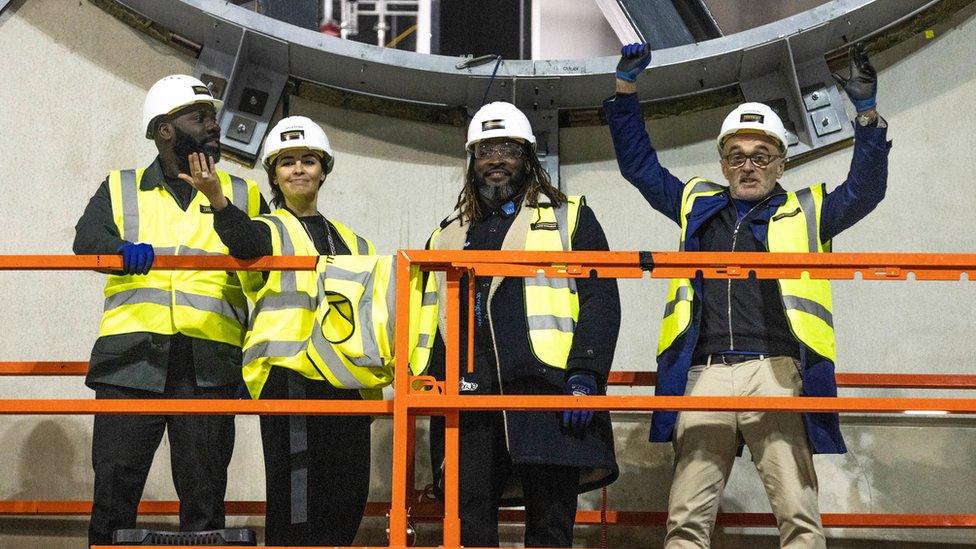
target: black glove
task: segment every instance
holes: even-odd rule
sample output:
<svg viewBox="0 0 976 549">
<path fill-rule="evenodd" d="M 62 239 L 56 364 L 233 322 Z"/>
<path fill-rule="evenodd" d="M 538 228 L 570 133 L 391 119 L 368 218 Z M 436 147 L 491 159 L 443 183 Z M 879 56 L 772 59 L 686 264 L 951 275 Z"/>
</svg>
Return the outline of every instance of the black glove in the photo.
<svg viewBox="0 0 976 549">
<path fill-rule="evenodd" d="M 562 416 L 562 428 L 564 432 L 568 432 L 574 436 L 581 437 L 585 436 L 586 429 L 592 420 L 594 412 L 590 410 L 565 410 Z M 575 373 L 565 382 L 564 389 L 564 394 L 576 396 L 590 396 L 598 393 L 598 386 L 596 381 L 593 376 L 586 373 Z"/>
<path fill-rule="evenodd" d="M 127 242 L 118 248 L 117 252 L 122 255 L 123 261 L 123 274 L 128 275 L 139 274 L 144 275 L 149 272 L 154 260 L 154 251 L 152 245 L 145 243 L 131 243 Z"/>
<path fill-rule="evenodd" d="M 876 107 L 877 83 L 877 73 L 864 51 L 863 44 L 859 43 L 849 49 L 850 77 L 846 78 L 836 73 L 831 74 L 841 88 L 842 87 L 854 105 L 857 112 L 863 112 Z"/>
<path fill-rule="evenodd" d="M 635 82 L 638 77 L 650 63 L 652 55 L 652 51 L 650 45 L 645 43 L 634 43 L 623 46 L 621 50 L 621 57 L 616 69 L 616 77 L 627 82 Z"/>
</svg>

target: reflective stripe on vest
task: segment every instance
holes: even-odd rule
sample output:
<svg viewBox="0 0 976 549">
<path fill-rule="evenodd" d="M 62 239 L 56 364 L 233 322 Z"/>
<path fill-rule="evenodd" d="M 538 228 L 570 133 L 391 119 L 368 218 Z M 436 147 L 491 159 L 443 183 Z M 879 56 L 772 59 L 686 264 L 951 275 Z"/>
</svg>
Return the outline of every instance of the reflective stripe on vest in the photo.
<svg viewBox="0 0 976 549">
<path fill-rule="evenodd" d="M 547 278 L 542 271 L 538 271 L 535 277 L 525 277 L 524 282 L 526 314 L 531 349 L 536 358 L 550 367 L 565 369 L 571 349 L 576 324 L 579 314 L 579 302 L 576 283 L 574 278 Z M 537 216 L 526 237 L 525 251 L 572 251 L 572 235 L 575 231 L 578 220 L 579 208 L 586 200 L 582 197 L 569 197 L 568 202 L 558 208 L 542 207 L 534 209 Z M 554 231 L 542 227 L 550 227 L 554 223 L 558 230 Z"/>
<path fill-rule="evenodd" d="M 287 270 L 283 271 L 268 271 L 266 277 L 260 272 L 239 272 L 247 296 L 255 304 L 244 346 L 244 379 L 253 398 L 259 398 L 272 366 L 289 368 L 310 379 L 323 379 L 306 356 L 306 349 L 315 324 L 315 314 L 319 298 L 317 272 Z M 281 209 L 254 219 L 269 226 L 273 256 L 318 256 L 318 251 L 299 220 L 287 210 Z M 328 220 L 353 255 L 361 250 L 372 251 L 372 245 L 339 222 Z"/>
<path fill-rule="evenodd" d="M 565 369 L 572 344 L 575 327 L 579 313 L 579 301 L 574 278 L 546 278 L 541 270 L 536 276 L 524 278 L 525 304 L 530 346 L 537 359 L 550 367 Z M 533 209 L 523 204 L 518 215 L 532 215 L 523 248 L 528 251 L 568 251 L 572 249 L 572 238 L 577 226 L 580 206 L 586 204 L 583 196 L 572 196 L 559 209 L 543 205 Z M 410 363 L 412 371 L 423 371 L 429 363 L 439 318 L 439 278 L 432 273 L 427 278 L 426 285 L 421 289 L 422 272 L 415 268 L 411 273 L 411 346 Z M 442 229 L 438 228 L 431 234 L 427 249 L 435 249 Z"/>
<path fill-rule="evenodd" d="M 668 292 L 658 345 L 657 354 L 659 355 L 671 346 L 674 342 L 689 326 L 691 321 L 694 292 L 689 279 L 671 279 Z M 681 230 L 679 246 L 679 251 L 684 251 L 688 218 L 691 212 L 695 199 L 702 196 L 710 196 L 723 192 L 724 187 L 700 178 L 694 178 L 685 185 L 683 191 L 680 216 Z"/>
<path fill-rule="evenodd" d="M 832 361 L 836 360 L 835 339 L 832 318 L 832 298 L 829 280 L 808 278 L 806 274 L 802 279 L 780 279 L 779 285 L 784 307 L 792 332 L 805 345 L 818 354 Z M 768 248 L 770 252 L 796 253 L 811 252 L 830 252 L 830 243 L 824 244 L 820 241 L 820 217 L 825 190 L 822 184 L 788 194 L 786 201 L 771 218 L 768 237 Z"/>
<path fill-rule="evenodd" d="M 835 347 L 832 323 L 832 305 L 829 281 L 806 278 L 799 279 L 781 279 L 779 285 L 783 305 L 792 333 L 806 346 L 829 360 L 835 360 Z M 830 243 L 820 243 L 820 217 L 824 192 L 823 184 L 794 192 L 789 192 L 785 201 L 771 217 L 767 235 L 767 249 L 771 252 L 830 252 Z M 668 295 L 658 348 L 658 356 L 670 347 L 690 326 L 694 293 L 689 279 L 672 279 Z M 724 187 L 696 178 L 687 184 L 682 198 L 681 221 L 681 249 L 684 249 L 688 219 L 696 199 L 703 196 L 710 196 L 724 191 Z"/>
<path fill-rule="evenodd" d="M 395 292 L 391 290 L 394 256 L 339 256 L 320 260 L 318 268 L 319 278 L 319 295 L 324 296 L 317 311 L 308 349 L 308 357 L 321 376 L 337 387 L 349 389 L 376 389 L 390 384 L 393 379 L 394 340 L 389 322 L 395 315 Z"/>
<path fill-rule="evenodd" d="M 221 271 L 170 271 L 154 269 L 148 275 L 110 275 L 106 281 L 104 310 L 98 335 L 103 336 L 137 332 L 149 332 L 169 335 L 180 333 L 193 337 L 241 346 L 248 309 L 237 276 Z M 157 255 L 227 255 L 228 251 L 213 229 L 213 216 L 209 211 L 209 204 L 202 193 L 195 193 L 186 211 L 180 209 L 168 191 L 159 186 L 146 190 L 140 188 L 144 170 L 112 171 L 107 179 L 114 223 L 123 239 L 132 242 L 149 242 Z M 260 195 L 254 182 L 240 179 L 218 170 L 217 175 L 226 197 L 250 214 L 256 214 L 260 207 Z"/>
</svg>

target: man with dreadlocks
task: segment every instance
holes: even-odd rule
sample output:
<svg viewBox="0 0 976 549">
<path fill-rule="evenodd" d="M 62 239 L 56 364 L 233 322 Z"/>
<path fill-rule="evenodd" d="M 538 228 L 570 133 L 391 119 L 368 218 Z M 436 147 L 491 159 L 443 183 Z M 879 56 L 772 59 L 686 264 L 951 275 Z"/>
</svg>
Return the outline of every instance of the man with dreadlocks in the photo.
<svg viewBox="0 0 976 549">
<path fill-rule="evenodd" d="M 460 499 L 461 543 L 466 546 L 499 546 L 497 512 L 502 503 L 526 505 L 525 546 L 571 547 L 578 494 L 612 483 L 618 475 L 609 413 L 587 411 L 503 412 L 462 412 L 460 419 Z M 469 374 L 466 362 L 467 322 L 461 322 L 461 394 L 588 395 L 604 394 L 620 325 L 620 305 L 616 279 L 550 279 L 540 275 L 533 278 L 475 277 L 473 305 L 466 302 L 468 278 L 462 278 L 461 318 L 466 320 L 469 305 L 474 308 L 474 371 Z M 509 103 L 497 102 L 482 106 L 469 124 L 467 145 L 468 159 L 465 181 L 454 212 L 441 223 L 427 242 L 430 249 L 559 251 L 566 250 L 609 250 L 604 232 L 582 196 L 566 196 L 553 185 L 537 158 L 531 125 L 523 113 Z M 423 299 L 413 299 L 420 309 L 419 333 L 413 333 L 412 363 L 429 364 L 432 375 L 445 379 L 444 310 L 445 281 L 441 272 L 425 280 Z M 435 480 L 442 475 L 443 418 L 433 418 L 430 430 Z"/>
</svg>

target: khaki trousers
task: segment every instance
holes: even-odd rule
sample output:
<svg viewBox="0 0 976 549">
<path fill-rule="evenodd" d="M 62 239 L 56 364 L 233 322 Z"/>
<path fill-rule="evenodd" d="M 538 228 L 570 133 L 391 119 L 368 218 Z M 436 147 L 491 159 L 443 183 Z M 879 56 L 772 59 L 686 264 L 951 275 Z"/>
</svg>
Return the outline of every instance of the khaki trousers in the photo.
<svg viewBox="0 0 976 549">
<path fill-rule="evenodd" d="M 669 514 L 665 544 L 666 549 L 709 547 L 721 496 L 741 441 L 748 446 L 764 486 L 779 529 L 781 548 L 822 548 L 826 547 L 818 503 L 818 483 L 801 414 L 776 412 L 680 412 L 674 432 L 675 470 L 669 498 Z M 685 396 L 799 396 L 801 380 L 796 361 L 788 357 L 772 357 L 729 365 L 714 363 L 693 366 L 689 372 Z"/>
</svg>

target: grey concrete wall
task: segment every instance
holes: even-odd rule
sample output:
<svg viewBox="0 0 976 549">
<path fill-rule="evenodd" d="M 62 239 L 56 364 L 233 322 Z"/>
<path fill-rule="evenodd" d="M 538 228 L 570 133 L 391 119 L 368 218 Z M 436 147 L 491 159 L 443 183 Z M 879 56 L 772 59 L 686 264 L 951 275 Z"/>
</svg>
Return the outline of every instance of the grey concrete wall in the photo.
<svg viewBox="0 0 976 549">
<path fill-rule="evenodd" d="M 108 170 L 146 165 L 154 158 L 153 144 L 141 137 L 141 104 L 148 86 L 166 74 L 192 71 L 193 61 L 129 28 L 84 1 L 19 0 L 0 19 L 0 165 L 4 198 L 0 206 L 5 229 L 0 254 L 69 253 L 75 221 Z M 881 88 L 879 104 L 894 141 L 888 197 L 873 214 L 837 239 L 835 249 L 846 251 L 972 251 L 974 234 L 976 122 L 976 18 L 970 10 L 925 40 L 920 37 L 876 56 Z M 453 206 L 461 177 L 463 129 L 412 123 L 294 100 L 291 111 L 320 121 L 332 140 L 338 160 L 321 199 L 321 209 L 374 239 L 381 252 L 421 246 L 431 228 Z M 888 421 L 854 417 L 844 421 L 851 454 L 817 457 L 823 512 L 899 512 L 968 513 L 976 504 L 976 432 L 968 422 Z M 840 372 L 969 372 L 976 349 L 976 288 L 971 283 L 841 282 L 834 285 Z M 97 333 L 103 277 L 94 273 L 0 272 L 4 305 L 0 311 L 0 360 L 85 360 Z M 90 417 L 0 417 L 0 499 L 90 499 Z M 562 130 L 562 180 L 570 194 L 586 193 L 615 249 L 674 250 L 678 229 L 650 209 L 618 174 L 606 127 Z M 612 508 L 663 510 L 668 489 L 671 453 L 667 446 L 646 444 L 646 416 L 618 416 L 618 456 L 624 472 L 609 494 Z M 648 123 L 664 164 L 680 177 L 721 177 L 712 140 L 726 108 Z M 624 323 L 615 368 L 622 370 L 651 370 L 665 285 L 661 281 L 622 281 Z M 84 518 L 0 518 L 0 547 L 80 547 L 86 530 Z M 240 417 L 228 500 L 263 499 L 263 471 L 256 417 Z M 91 398 L 79 378 L 0 378 L 0 398 Z M 837 546 L 873 546 L 880 539 L 969 543 L 974 540 L 972 531 L 852 531 L 832 531 Z M 823 180 L 832 188 L 844 179 L 851 153 L 847 148 L 786 172 L 782 184 L 792 189 Z M 765 511 L 769 507 L 749 460 L 738 460 L 723 502 L 724 510 Z M 374 428 L 373 499 L 387 499 L 389 492 L 389 422 L 377 421 Z M 143 498 L 175 499 L 169 475 L 168 445 L 162 443 Z M 660 529 L 611 528 L 611 546 L 655 546 L 660 538 Z M 727 530 L 715 535 L 726 546 L 775 546 L 771 530 Z M 368 520 L 361 532 L 360 543 L 383 543 L 383 521 Z M 266 191 L 263 173 L 224 162 L 223 169 L 259 180 Z M 598 528 L 578 528 L 578 543 L 593 546 L 598 540 Z M 234 517 L 228 523 L 260 528 L 261 518 Z M 598 504 L 598 494 L 588 494 L 580 505 L 591 509 Z M 423 526 L 422 539 L 435 541 L 437 529 Z M 505 528 L 507 539 L 518 540 L 517 528 Z M 869 394 L 908 395 L 907 391 L 874 392 Z"/>
</svg>

